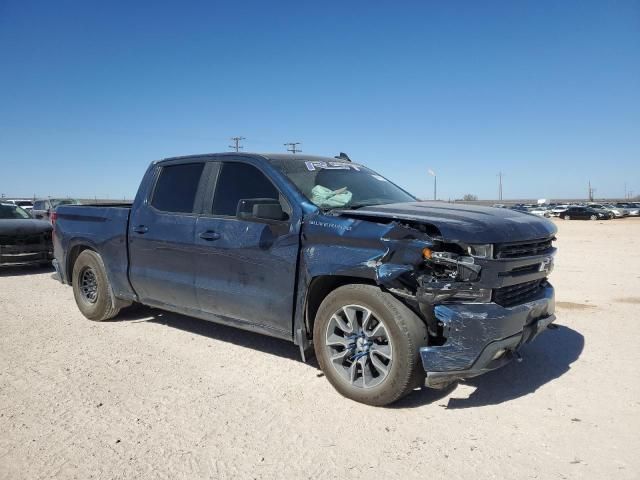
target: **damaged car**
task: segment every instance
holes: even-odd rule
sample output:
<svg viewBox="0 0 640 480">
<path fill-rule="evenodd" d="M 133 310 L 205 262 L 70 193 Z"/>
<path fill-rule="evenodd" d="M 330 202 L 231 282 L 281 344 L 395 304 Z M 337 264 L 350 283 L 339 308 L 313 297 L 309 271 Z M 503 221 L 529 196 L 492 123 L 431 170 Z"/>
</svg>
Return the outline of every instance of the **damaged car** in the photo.
<svg viewBox="0 0 640 480">
<path fill-rule="evenodd" d="M 19 206 L 12 203 L 0 203 L 0 266 L 44 265 L 50 265 L 53 257 L 52 234 L 52 226 L 47 222 L 33 219 L 29 213 Z"/>
<path fill-rule="evenodd" d="M 371 405 L 390 405 L 420 385 L 437 388 L 501 367 L 517 356 L 522 345 L 533 340 L 555 320 L 554 289 L 547 278 L 553 269 L 556 227 L 547 219 L 507 209 L 421 201 L 376 172 L 342 154 L 333 158 L 294 154 L 271 155 L 228 153 L 171 158 L 150 164 L 133 204 L 59 206 L 54 237 L 55 265 L 60 281 L 72 286 L 77 307 L 90 320 L 100 321 L 115 317 L 124 306 L 139 303 L 292 341 L 299 347 L 304 361 L 313 353 L 330 383 L 345 397 Z"/>
</svg>

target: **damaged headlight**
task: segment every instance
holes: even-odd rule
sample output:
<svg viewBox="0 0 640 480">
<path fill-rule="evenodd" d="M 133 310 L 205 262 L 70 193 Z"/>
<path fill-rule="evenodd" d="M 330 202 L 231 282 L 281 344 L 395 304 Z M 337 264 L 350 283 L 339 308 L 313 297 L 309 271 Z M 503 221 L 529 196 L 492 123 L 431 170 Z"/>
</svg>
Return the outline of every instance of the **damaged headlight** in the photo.
<svg viewBox="0 0 640 480">
<path fill-rule="evenodd" d="M 470 256 L 481 258 L 493 258 L 493 244 L 478 244 L 474 245 L 467 245 L 467 251 Z"/>
<path fill-rule="evenodd" d="M 427 264 L 431 267 L 431 272 L 434 277 L 440 279 L 447 279 L 451 281 L 476 281 L 481 271 L 481 266 L 476 264 L 473 257 L 462 254 L 444 251 L 430 251 L 430 256 L 427 260 Z"/>
</svg>

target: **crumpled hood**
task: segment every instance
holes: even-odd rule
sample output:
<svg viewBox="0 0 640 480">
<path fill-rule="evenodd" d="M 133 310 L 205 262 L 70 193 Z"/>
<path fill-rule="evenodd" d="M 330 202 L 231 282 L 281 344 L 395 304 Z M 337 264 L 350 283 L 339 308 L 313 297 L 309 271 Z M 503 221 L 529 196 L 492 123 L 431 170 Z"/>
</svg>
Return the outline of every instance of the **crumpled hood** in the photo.
<svg viewBox="0 0 640 480">
<path fill-rule="evenodd" d="M 552 221 L 530 214 L 503 208 L 484 207 L 471 205 L 451 204 L 439 202 L 410 202 L 364 207 L 354 210 L 345 210 L 340 212 L 344 216 L 372 217 L 372 222 L 376 218 L 381 218 L 413 221 L 431 225 L 437 228 L 445 241 L 452 242 L 458 241 L 471 244 L 502 243 L 524 241 L 547 238 L 555 234 L 558 230 Z"/>
<path fill-rule="evenodd" d="M 51 231 L 52 227 L 50 223 L 46 221 L 33 219 L 0 219 L 0 235 L 28 235 Z"/>
</svg>

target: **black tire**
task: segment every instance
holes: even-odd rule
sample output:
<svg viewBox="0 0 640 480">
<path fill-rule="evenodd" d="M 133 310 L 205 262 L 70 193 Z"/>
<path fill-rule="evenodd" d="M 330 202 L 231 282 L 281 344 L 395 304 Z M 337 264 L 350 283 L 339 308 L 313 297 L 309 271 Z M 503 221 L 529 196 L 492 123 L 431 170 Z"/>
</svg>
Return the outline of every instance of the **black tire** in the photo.
<svg viewBox="0 0 640 480">
<path fill-rule="evenodd" d="M 90 250 L 83 250 L 74 263 L 72 276 L 73 290 L 76 303 L 83 315 L 90 320 L 97 321 L 103 321 L 114 317 L 119 313 L 120 309 L 114 296 L 106 274 L 106 270 L 101 257 L 97 252 Z M 83 278 L 85 279 L 92 276 L 95 280 L 93 288 L 83 288 Z"/>
<path fill-rule="evenodd" d="M 564 220 L 569 220 L 571 219 L 570 215 L 564 215 Z"/>
<path fill-rule="evenodd" d="M 423 321 L 403 303 L 390 294 L 374 286 L 361 284 L 352 284 L 337 288 L 326 297 L 320 306 L 315 319 L 313 333 L 315 353 L 321 368 L 329 381 L 337 391 L 347 398 L 369 405 L 380 406 L 391 404 L 409 393 L 424 382 L 424 372 L 420 361 L 419 348 L 427 343 L 427 330 Z M 342 365 L 336 367 L 330 358 L 332 351 L 326 340 L 331 318 L 345 306 L 361 306 L 370 311 L 374 318 L 380 319 L 388 333 L 388 342 L 391 346 L 392 358 L 390 366 L 381 383 L 371 387 L 357 386 L 350 382 L 340 374 L 339 368 L 346 368 Z M 364 362 L 371 362 L 368 354 Z M 364 385 L 364 372 L 362 376 Z"/>
</svg>

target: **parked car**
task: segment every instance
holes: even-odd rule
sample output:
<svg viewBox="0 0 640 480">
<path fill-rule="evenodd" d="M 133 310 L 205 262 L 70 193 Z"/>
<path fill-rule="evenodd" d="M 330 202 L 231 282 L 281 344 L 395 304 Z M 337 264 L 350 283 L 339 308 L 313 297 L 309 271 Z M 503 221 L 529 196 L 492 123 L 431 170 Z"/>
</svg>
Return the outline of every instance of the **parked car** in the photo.
<svg viewBox="0 0 640 480">
<path fill-rule="evenodd" d="M 0 203 L 0 266 L 37 264 L 44 265 L 50 265 L 53 257 L 52 236 L 52 227 L 47 221 L 34 220 L 27 211 L 12 203 Z"/>
<path fill-rule="evenodd" d="M 100 321 L 115 317 L 122 308 L 135 302 L 286 339 L 298 345 L 304 360 L 312 347 L 327 380 L 344 396 L 371 405 L 386 405 L 399 399 L 419 385 L 438 387 L 500 367 L 518 355 L 519 348 L 542 332 L 554 319 L 554 291 L 548 280 L 556 250 L 552 245 L 557 229 L 551 221 L 507 209 L 420 201 L 377 173 L 347 159 L 285 154 L 266 155 L 229 153 L 174 158 L 152 163 L 144 176 L 133 205 L 59 206 L 54 226 L 55 266 L 61 281 L 72 286 L 78 308 L 88 319 Z"/>
<path fill-rule="evenodd" d="M 4 203 L 8 203 L 16 205 L 28 212 L 32 212 L 31 211 L 33 207 L 33 202 L 32 200 L 24 199 L 1 199 L 0 201 Z"/>
<path fill-rule="evenodd" d="M 570 206 L 571 205 L 564 204 L 562 205 L 558 205 L 551 209 L 549 213 L 550 213 L 550 216 L 557 217 L 558 217 L 567 210 Z"/>
<path fill-rule="evenodd" d="M 623 212 L 616 207 L 612 205 L 606 204 L 590 203 L 585 206 L 604 212 L 609 212 L 612 219 L 613 218 L 620 218 L 623 216 Z"/>
<path fill-rule="evenodd" d="M 603 204 L 603 208 L 607 209 L 608 210 L 613 214 L 615 218 L 622 218 L 626 216 L 628 216 L 628 211 L 625 209 L 616 206 L 612 204 Z"/>
<path fill-rule="evenodd" d="M 614 205 L 618 208 L 622 208 L 624 213 L 625 210 L 629 216 L 636 216 L 640 215 L 640 210 L 635 204 L 626 202 L 619 202 Z"/>
<path fill-rule="evenodd" d="M 37 219 L 50 220 L 51 214 L 58 206 L 63 205 L 71 205 L 81 203 L 77 200 L 73 199 L 62 199 L 52 198 L 50 199 L 44 199 L 36 200 L 33 205 L 32 216 Z"/>
<path fill-rule="evenodd" d="M 560 216 L 565 220 L 607 220 L 612 218 L 612 213 L 584 206 L 571 206 L 564 211 Z"/>
<path fill-rule="evenodd" d="M 533 207 L 528 210 L 529 213 L 539 216 L 544 217 L 550 217 L 550 211 L 545 207 Z"/>
<path fill-rule="evenodd" d="M 527 213 L 529 212 L 529 208 L 523 205 L 515 205 L 508 207 L 509 209 L 525 213 Z"/>
</svg>

